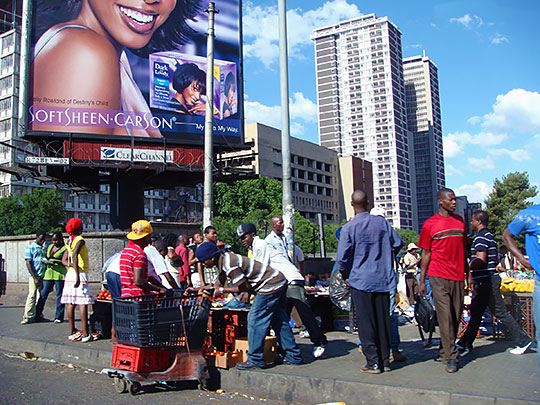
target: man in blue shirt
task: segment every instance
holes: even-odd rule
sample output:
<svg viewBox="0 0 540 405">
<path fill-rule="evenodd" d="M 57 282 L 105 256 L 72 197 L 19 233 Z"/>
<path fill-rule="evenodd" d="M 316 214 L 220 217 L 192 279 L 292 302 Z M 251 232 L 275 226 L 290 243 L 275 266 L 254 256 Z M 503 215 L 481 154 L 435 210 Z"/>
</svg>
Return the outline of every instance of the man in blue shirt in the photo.
<svg viewBox="0 0 540 405">
<path fill-rule="evenodd" d="M 25 251 L 24 257 L 29 274 L 29 283 L 28 281 L 29 290 L 26 302 L 23 318 L 20 324 L 26 324 L 44 320 L 41 318 L 36 320 L 36 306 L 39 295 L 39 291 L 41 287 L 43 275 L 45 271 L 45 267 L 42 262 L 44 255 L 43 246 L 46 236 L 46 232 L 40 229 L 36 234 L 36 240 L 27 247 Z"/>
<path fill-rule="evenodd" d="M 536 333 L 537 348 L 540 341 L 540 204 L 536 204 L 519 212 L 515 219 L 510 223 L 503 233 L 503 240 L 508 249 L 521 264 L 527 268 L 535 270 L 535 283 L 533 295 L 533 314 Z M 521 234 L 525 233 L 525 246 L 528 257 L 524 256 L 518 247 L 513 237 Z M 538 364 L 540 373 L 540 352 L 538 349 Z M 525 350 L 529 347 L 528 345 Z"/>
<path fill-rule="evenodd" d="M 379 375 L 383 369 L 390 372 L 390 362 L 389 358 L 391 338 L 389 308 L 390 303 L 389 292 L 396 287 L 396 279 L 393 264 L 393 254 L 398 252 L 403 243 L 401 238 L 386 220 L 379 216 L 370 215 L 368 208 L 368 202 L 366 192 L 357 189 L 352 195 L 351 202 L 355 212 L 355 217 L 343 227 L 340 235 L 336 263 L 336 267 L 350 286 L 352 299 L 356 309 L 359 338 L 362 342 L 362 347 L 367 363 L 360 371 Z"/>
</svg>

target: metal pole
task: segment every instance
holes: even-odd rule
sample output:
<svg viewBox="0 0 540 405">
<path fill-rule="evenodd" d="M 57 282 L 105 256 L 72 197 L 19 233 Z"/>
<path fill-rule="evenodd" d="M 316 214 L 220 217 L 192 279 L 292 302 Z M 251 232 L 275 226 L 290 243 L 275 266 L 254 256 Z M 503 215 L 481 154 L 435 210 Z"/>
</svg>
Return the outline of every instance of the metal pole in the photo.
<svg viewBox="0 0 540 405">
<path fill-rule="evenodd" d="M 30 0 L 23 0 L 22 9 L 21 45 L 20 58 L 19 81 L 19 88 L 18 121 L 17 136 L 22 138 L 26 134 L 27 128 L 28 113 L 29 77 L 30 45 L 30 27 L 32 16 L 32 6 Z"/>
<path fill-rule="evenodd" d="M 204 150 L 205 154 L 204 171 L 204 194 L 203 217 L 203 229 L 212 224 L 213 218 L 213 182 L 212 178 L 213 162 L 213 101 L 214 67 L 214 39 L 215 35 L 214 28 L 214 15 L 220 12 L 215 9 L 215 2 L 210 2 L 207 9 L 204 11 L 208 13 L 207 53 L 206 88 L 205 134 L 204 139 Z"/>
<path fill-rule="evenodd" d="M 322 213 L 317 213 L 319 241 L 320 249 L 320 257 L 326 258 L 326 252 L 324 236 L 324 228 L 323 217 Z"/>
<path fill-rule="evenodd" d="M 290 142 L 289 92 L 288 83 L 288 70 L 287 31 L 286 8 L 286 0 L 278 0 L 279 30 L 280 64 L 281 113 L 281 126 L 282 172 L 282 188 L 283 192 L 282 196 L 283 216 L 285 226 L 284 233 L 289 245 L 289 257 L 294 260 L 294 207 L 292 197 L 291 165 Z"/>
</svg>

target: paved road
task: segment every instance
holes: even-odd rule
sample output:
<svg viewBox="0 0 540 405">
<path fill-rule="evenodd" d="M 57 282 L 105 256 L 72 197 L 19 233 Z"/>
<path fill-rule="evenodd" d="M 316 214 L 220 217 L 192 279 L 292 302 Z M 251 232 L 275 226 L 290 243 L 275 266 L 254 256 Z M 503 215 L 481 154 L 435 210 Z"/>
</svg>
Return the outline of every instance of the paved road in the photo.
<svg viewBox="0 0 540 405">
<path fill-rule="evenodd" d="M 186 387 L 170 390 L 165 390 L 155 385 L 146 385 L 143 391 L 135 396 L 117 393 L 112 385 L 113 380 L 92 370 L 77 367 L 73 368 L 61 364 L 40 360 L 29 361 L 5 352 L 0 352 L 0 381 L 4 382 L 0 396 L 0 404 L 33 404 L 83 404 L 87 403 L 96 404 L 146 404 L 150 403 L 159 404 L 225 404 L 254 405 L 258 404 L 273 405 L 280 404 L 278 402 L 235 393 L 227 393 L 219 394 Z"/>
</svg>

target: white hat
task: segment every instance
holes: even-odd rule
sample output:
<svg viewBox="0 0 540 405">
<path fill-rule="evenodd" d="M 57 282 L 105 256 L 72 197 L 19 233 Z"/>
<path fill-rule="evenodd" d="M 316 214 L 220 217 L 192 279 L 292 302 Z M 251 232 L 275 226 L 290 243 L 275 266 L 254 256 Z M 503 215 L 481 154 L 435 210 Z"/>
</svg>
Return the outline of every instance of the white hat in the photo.
<svg viewBox="0 0 540 405">
<path fill-rule="evenodd" d="M 375 207 L 371 209 L 370 214 L 376 216 L 380 216 L 384 218 L 385 216 L 385 210 L 381 207 Z"/>
<path fill-rule="evenodd" d="M 418 249 L 418 246 L 415 244 L 411 242 L 411 244 L 410 242 L 407 248 L 407 252 L 408 251 L 415 249 Z"/>
</svg>

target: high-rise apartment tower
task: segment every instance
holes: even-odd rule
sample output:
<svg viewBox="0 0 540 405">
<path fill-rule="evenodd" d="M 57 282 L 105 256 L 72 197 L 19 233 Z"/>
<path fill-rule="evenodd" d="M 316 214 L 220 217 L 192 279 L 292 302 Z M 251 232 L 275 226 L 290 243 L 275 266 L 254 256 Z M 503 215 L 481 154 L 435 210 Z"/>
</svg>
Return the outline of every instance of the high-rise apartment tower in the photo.
<svg viewBox="0 0 540 405">
<path fill-rule="evenodd" d="M 314 30 L 313 38 L 315 46 L 318 112 L 319 118 L 319 140 L 321 145 L 337 151 L 340 156 L 357 156 L 373 163 L 374 205 L 385 209 L 387 219 L 396 227 L 413 229 L 416 210 L 414 175 L 410 172 L 414 169 L 414 159 L 406 121 L 406 101 L 402 62 L 401 31 L 386 17 L 378 18 L 373 13 Z"/>
<path fill-rule="evenodd" d="M 437 191 L 445 186 L 445 180 L 441 120 L 437 66 L 427 56 L 416 56 L 403 59 L 403 66 L 407 103 L 407 118 L 408 130 L 412 133 L 416 179 L 416 196 L 418 213 L 415 228 L 420 230 L 425 220 L 438 211 Z"/>
</svg>

